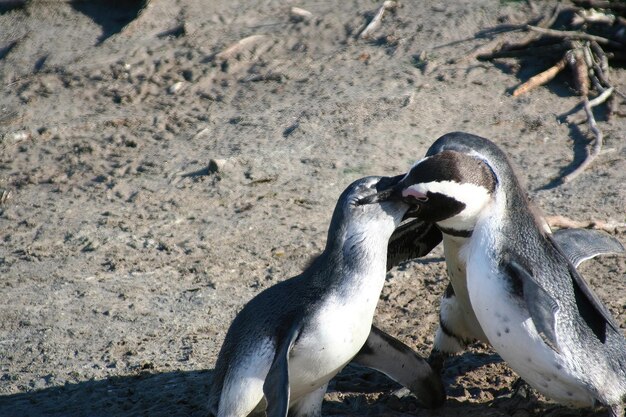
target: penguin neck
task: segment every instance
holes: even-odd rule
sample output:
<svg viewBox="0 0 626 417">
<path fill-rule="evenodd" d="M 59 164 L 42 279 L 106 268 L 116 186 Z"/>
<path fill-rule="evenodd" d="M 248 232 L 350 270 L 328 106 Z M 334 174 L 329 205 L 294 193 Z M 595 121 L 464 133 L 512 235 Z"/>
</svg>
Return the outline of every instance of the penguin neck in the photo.
<svg viewBox="0 0 626 417">
<path fill-rule="evenodd" d="M 517 178 L 512 174 L 512 178 L 501 186 L 495 193 L 494 203 L 486 216 L 493 219 L 497 218 L 498 228 L 503 234 L 516 233 L 519 229 L 523 230 L 528 234 L 532 230 L 544 230 L 545 226 L 544 222 L 536 215 L 536 211 L 532 209 L 528 196 L 523 190 Z"/>
<path fill-rule="evenodd" d="M 362 224 L 349 226 L 342 230 L 334 236 L 329 236 L 326 252 L 332 257 L 331 267 L 337 269 L 339 273 L 330 275 L 338 277 L 341 282 L 348 284 L 348 280 L 360 282 L 379 278 L 382 283 L 386 274 L 386 262 L 388 241 L 394 227 L 377 227 L 374 221 L 372 225 Z"/>
<path fill-rule="evenodd" d="M 448 271 L 448 275 L 455 291 L 455 293 L 459 292 L 458 296 L 464 300 L 469 300 L 467 293 L 466 282 L 466 259 L 462 255 L 465 248 L 470 241 L 470 238 L 459 237 L 443 233 L 443 242 L 444 254 Z"/>
</svg>

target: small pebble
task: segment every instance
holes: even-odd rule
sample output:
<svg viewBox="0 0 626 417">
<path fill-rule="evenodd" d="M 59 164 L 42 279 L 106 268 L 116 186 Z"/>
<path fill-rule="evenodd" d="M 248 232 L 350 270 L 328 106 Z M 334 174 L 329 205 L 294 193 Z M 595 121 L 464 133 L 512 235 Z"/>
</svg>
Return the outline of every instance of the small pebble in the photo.
<svg viewBox="0 0 626 417">
<path fill-rule="evenodd" d="M 313 14 L 307 10 L 300 8 L 296 7 L 292 7 L 290 11 L 290 19 L 294 22 L 301 22 L 310 20 L 313 16 Z"/>
<path fill-rule="evenodd" d="M 185 84 L 185 82 L 181 81 L 175 83 L 168 88 L 168 92 L 171 94 L 176 94 L 182 90 Z"/>
</svg>

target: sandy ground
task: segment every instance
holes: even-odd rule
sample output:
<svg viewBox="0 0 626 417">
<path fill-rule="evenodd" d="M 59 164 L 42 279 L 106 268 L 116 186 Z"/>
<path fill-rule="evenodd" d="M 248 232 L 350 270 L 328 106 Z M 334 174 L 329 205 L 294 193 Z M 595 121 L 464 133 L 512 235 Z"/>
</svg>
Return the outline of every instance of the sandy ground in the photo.
<svg viewBox="0 0 626 417">
<path fill-rule="evenodd" d="M 362 176 L 403 173 L 443 133 L 460 129 L 492 138 L 510 155 L 537 204 L 548 214 L 561 214 L 579 220 L 625 221 L 626 197 L 626 119 L 597 112 L 607 151 L 574 183 L 558 186 L 554 180 L 581 162 L 587 141 L 586 127 L 565 123 L 563 116 L 578 104 L 566 73 L 545 87 L 514 99 L 509 89 L 550 64 L 539 61 L 523 66 L 512 60 L 484 64 L 464 57 L 488 39 L 474 39 L 476 31 L 502 23 L 522 23 L 533 15 L 524 1 L 407 1 L 387 16 L 371 41 L 356 38 L 381 3 L 366 0 L 332 1 L 156 0 L 144 5 L 35 1 L 21 8 L 18 1 L 0 4 L 0 188 L 12 194 L 0 207 L 0 416 L 202 416 L 218 350 L 233 315 L 257 292 L 295 274 L 324 246 L 326 230 L 337 196 L 350 182 Z M 510 398 L 515 374 L 492 352 L 478 346 L 449 361 L 445 376 L 449 398 L 442 410 L 426 411 L 410 396 L 400 399 L 391 394 L 398 387 L 380 374 L 350 366 L 332 383 L 323 408 L 326 415 L 503 416 L 580 415 L 533 395 Z M 374 322 L 426 356 L 432 344 L 438 301 L 447 281 L 440 247 L 429 256 L 390 271 Z M 583 265 L 582 271 L 626 331 L 626 264 L 624 258 L 606 257 Z M 305 8 L 314 16 L 301 22 L 289 18 L 290 6 Z M 236 42 L 254 35 L 237 54 L 219 54 Z M 618 68 L 613 75 L 616 86 L 626 86 L 626 71 Z M 613 235 L 626 244 L 625 228 L 616 228 Z"/>
</svg>

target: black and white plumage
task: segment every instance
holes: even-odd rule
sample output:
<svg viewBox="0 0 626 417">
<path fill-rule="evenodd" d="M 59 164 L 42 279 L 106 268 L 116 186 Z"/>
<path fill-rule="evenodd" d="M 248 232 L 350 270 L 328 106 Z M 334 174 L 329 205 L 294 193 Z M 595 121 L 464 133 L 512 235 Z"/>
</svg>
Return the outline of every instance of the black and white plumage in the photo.
<svg viewBox="0 0 626 417">
<path fill-rule="evenodd" d="M 374 312 L 385 280 L 388 240 L 410 206 L 400 201 L 385 201 L 369 198 L 393 186 L 400 178 L 368 177 L 355 181 L 340 196 L 331 221 L 325 250 L 302 274 L 266 289 L 251 300 L 235 318 L 228 331 L 217 361 L 209 399 L 209 412 L 218 417 L 238 417 L 266 410 L 269 417 L 284 416 L 321 416 L 321 405 L 328 381 L 359 353 L 356 361 L 365 364 L 377 354 L 369 350 L 359 351 L 366 342 L 374 347 L 382 340 L 389 346 L 395 344 L 371 328 Z M 423 363 L 420 369 L 433 395 L 443 396 L 443 388 L 437 374 L 419 356 L 402 352 L 402 359 L 412 358 L 415 364 Z M 393 374 L 400 371 L 378 359 L 379 366 Z M 400 378 L 419 380 L 415 376 L 400 374 Z M 395 351 L 403 351 L 397 345 Z"/>
<path fill-rule="evenodd" d="M 438 368 L 443 367 L 443 361 L 447 356 L 461 352 L 469 344 L 476 341 L 489 344 L 488 340 L 478 322 L 471 306 L 467 289 L 465 264 L 460 257 L 460 249 L 466 244 L 469 237 L 455 236 L 443 233 L 445 258 L 450 282 L 441 298 L 439 314 L 439 326 L 436 331 L 432 350 L 429 360 L 432 365 Z M 577 268 L 584 261 L 600 255 L 621 254 L 625 252 L 624 248 L 618 240 L 605 232 L 587 229 L 563 229 L 552 232 L 546 224 L 545 231 L 552 233 L 552 237 L 569 261 Z"/>
<path fill-rule="evenodd" d="M 546 396 L 566 405 L 578 407 L 594 406 L 599 403 L 609 406 L 613 416 L 623 416 L 626 397 L 626 340 L 611 315 L 579 274 L 553 236 L 546 230 L 545 223 L 536 215 L 505 154 L 489 140 L 465 133 L 451 133 L 440 138 L 432 145 L 425 158 L 417 162 L 398 186 L 404 198 L 416 205 L 418 218 L 436 223 L 444 233 L 444 247 L 447 243 L 446 235 L 458 238 L 456 252 L 466 280 L 468 298 L 482 333 L 504 360 L 528 383 Z M 576 262 L 586 257 L 569 255 Z"/>
</svg>

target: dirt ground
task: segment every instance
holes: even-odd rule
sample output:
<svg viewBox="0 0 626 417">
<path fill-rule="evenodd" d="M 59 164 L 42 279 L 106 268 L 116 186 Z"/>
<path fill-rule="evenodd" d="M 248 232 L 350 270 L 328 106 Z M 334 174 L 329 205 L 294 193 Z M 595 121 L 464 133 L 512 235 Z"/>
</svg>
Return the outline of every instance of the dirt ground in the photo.
<svg viewBox="0 0 626 417">
<path fill-rule="evenodd" d="M 561 186 L 555 179 L 572 170 L 583 160 L 588 139 L 586 126 L 567 123 L 564 117 L 578 102 L 566 73 L 544 87 L 514 99 L 509 89 L 551 64 L 540 61 L 520 66 L 514 59 L 485 64 L 465 57 L 490 39 L 474 37 L 479 30 L 505 23 L 523 23 L 534 15 L 525 1 L 407 1 L 387 16 L 371 41 L 357 36 L 382 2 L 367 0 L 340 1 L 154 0 L 148 3 L 94 1 L 71 4 L 65 1 L 0 2 L 0 192 L 12 193 L 0 206 L 0 416 L 203 416 L 216 356 L 230 321 L 243 304 L 263 289 L 300 272 L 307 260 L 323 248 L 330 216 L 339 193 L 357 177 L 403 173 L 442 134 L 459 129 L 491 138 L 511 156 L 535 201 L 548 214 L 560 214 L 579 220 L 626 221 L 626 118 L 617 116 L 608 121 L 600 108 L 595 112 L 605 136 L 605 152 L 577 181 Z M 589 415 L 559 407 L 532 393 L 511 398 L 515 375 L 491 350 L 476 346 L 448 362 L 445 377 L 449 398 L 441 410 L 426 411 L 412 398 L 393 395 L 398 386 L 374 371 L 350 366 L 333 381 L 323 407 L 326 416 L 548 416 Z M 390 271 L 374 322 L 426 356 L 432 345 L 439 300 L 447 281 L 440 247 L 433 254 Z M 626 332 L 626 260 L 611 255 L 584 264 L 581 269 Z M 289 16 L 291 5 L 308 10 L 313 16 L 299 20 Z M 612 73 L 616 86 L 626 89 L 626 69 Z M 612 234 L 626 244 L 626 229 L 618 226 Z M 237 53 L 227 48 L 248 37 Z M 553 3 L 536 2 L 543 12 Z"/>
</svg>

